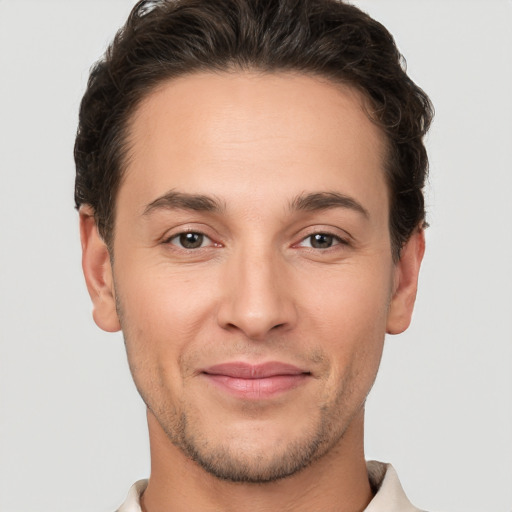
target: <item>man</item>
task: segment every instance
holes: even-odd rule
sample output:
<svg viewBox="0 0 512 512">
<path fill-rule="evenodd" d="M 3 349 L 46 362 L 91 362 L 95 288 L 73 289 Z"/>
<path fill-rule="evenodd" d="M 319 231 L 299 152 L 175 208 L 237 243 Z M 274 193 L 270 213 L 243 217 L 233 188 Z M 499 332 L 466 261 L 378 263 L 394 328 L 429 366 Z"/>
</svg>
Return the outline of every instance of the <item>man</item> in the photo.
<svg viewBox="0 0 512 512">
<path fill-rule="evenodd" d="M 139 1 L 104 57 L 93 69 L 81 107 L 75 150 L 77 173 L 75 197 L 80 214 L 84 274 L 93 303 L 95 322 L 105 331 L 123 331 L 131 372 L 147 408 L 151 453 L 151 477 L 134 485 L 121 511 L 389 511 L 413 511 L 391 466 L 365 460 L 363 444 L 364 404 L 378 369 L 385 335 L 403 332 L 410 322 L 424 247 L 425 216 L 422 191 L 428 163 L 422 140 L 433 115 L 428 97 L 404 74 L 399 53 L 386 29 L 353 6 L 333 0 Z"/>
</svg>

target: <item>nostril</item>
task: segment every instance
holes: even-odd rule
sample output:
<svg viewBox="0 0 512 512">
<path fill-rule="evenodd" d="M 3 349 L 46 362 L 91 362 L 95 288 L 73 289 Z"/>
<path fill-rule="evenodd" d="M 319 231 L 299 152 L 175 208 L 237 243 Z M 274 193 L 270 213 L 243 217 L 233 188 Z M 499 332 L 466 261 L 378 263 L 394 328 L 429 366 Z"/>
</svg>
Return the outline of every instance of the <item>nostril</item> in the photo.
<svg viewBox="0 0 512 512">
<path fill-rule="evenodd" d="M 263 296 L 263 292 L 256 293 L 256 286 L 250 287 L 240 285 L 235 292 L 225 295 L 219 303 L 216 313 L 216 319 L 219 326 L 223 328 L 224 332 L 234 333 L 241 332 L 248 338 L 261 341 L 271 333 L 275 335 L 288 330 L 296 324 L 297 312 L 292 301 L 284 296 Z"/>
</svg>

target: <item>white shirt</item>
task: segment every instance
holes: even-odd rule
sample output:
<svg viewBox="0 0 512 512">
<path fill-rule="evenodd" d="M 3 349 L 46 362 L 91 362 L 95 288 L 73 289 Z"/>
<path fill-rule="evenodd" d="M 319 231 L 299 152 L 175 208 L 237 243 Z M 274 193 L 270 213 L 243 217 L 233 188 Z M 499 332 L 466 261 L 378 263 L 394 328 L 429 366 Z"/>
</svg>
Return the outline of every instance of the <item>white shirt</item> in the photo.
<svg viewBox="0 0 512 512">
<path fill-rule="evenodd" d="M 373 489 L 377 491 L 374 497 L 367 507 L 364 512 L 422 512 L 409 502 L 400 483 L 396 472 L 391 465 L 375 461 L 368 461 L 367 468 L 370 482 Z M 141 512 L 140 497 L 146 488 L 148 480 L 140 480 L 132 486 L 124 503 L 116 512 Z"/>
</svg>

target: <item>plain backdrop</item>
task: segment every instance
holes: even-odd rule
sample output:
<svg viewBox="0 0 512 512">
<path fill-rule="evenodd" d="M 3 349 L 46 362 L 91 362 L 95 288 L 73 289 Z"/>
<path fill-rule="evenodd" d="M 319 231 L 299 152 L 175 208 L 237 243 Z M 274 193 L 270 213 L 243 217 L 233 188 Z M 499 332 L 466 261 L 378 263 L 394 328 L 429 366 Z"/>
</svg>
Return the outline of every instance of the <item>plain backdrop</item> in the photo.
<svg viewBox="0 0 512 512">
<path fill-rule="evenodd" d="M 512 508 L 512 120 L 512 2 L 508 0 L 361 0 L 356 3 L 389 28 L 407 59 L 410 75 L 429 93 L 436 107 L 436 119 L 427 142 L 431 160 L 431 177 L 427 192 L 430 228 L 413 326 L 405 334 L 387 339 L 381 371 L 367 405 L 367 457 L 393 462 L 413 504 L 434 512 L 509 512 Z M 0 511 L 5 512 L 64 512 L 113 511 L 123 500 L 130 485 L 150 472 L 144 408 L 129 375 L 121 335 L 102 333 L 92 322 L 90 304 L 81 273 L 77 215 L 73 208 L 74 165 L 72 153 L 78 106 L 90 68 L 128 15 L 132 0 L 0 0 Z"/>
</svg>

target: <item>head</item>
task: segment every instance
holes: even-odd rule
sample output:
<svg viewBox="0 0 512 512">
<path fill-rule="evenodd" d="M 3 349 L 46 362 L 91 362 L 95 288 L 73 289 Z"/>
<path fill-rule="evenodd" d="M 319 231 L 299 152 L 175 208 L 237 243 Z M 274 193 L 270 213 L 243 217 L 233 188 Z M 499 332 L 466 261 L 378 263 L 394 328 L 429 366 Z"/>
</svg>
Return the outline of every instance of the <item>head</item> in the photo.
<svg viewBox="0 0 512 512">
<path fill-rule="evenodd" d="M 101 235 L 110 247 L 114 235 L 116 198 L 126 164 L 129 122 L 138 106 L 156 87 L 170 79 L 196 72 L 251 70 L 268 73 L 291 71 L 325 78 L 337 84 L 349 85 L 362 93 L 368 116 L 386 135 L 385 171 L 390 201 L 389 227 L 394 258 L 398 258 L 402 247 L 413 231 L 425 221 L 423 189 L 428 169 L 428 159 L 422 140 L 431 123 L 432 107 L 427 95 L 406 75 L 403 59 L 390 34 L 383 26 L 352 5 L 333 0 L 292 0 L 278 1 L 223 0 L 216 2 L 194 1 L 147 1 L 138 2 L 125 25 L 119 32 L 103 58 L 91 71 L 88 87 L 81 104 L 79 125 L 75 147 L 76 174 L 75 201 L 78 208 L 83 204 L 92 205 Z"/>
<path fill-rule="evenodd" d="M 432 118 L 429 99 L 405 74 L 401 57 L 386 29 L 353 6 L 332 0 L 224 0 L 216 2 L 185 0 L 138 3 L 102 60 L 93 69 L 81 107 L 75 154 L 77 167 L 76 204 L 80 208 L 85 275 L 95 307 L 95 321 L 105 330 L 123 329 L 132 375 L 149 411 L 150 428 L 165 435 L 179 451 L 219 478 L 259 483 L 292 475 L 339 447 L 343 438 L 361 441 L 362 407 L 377 372 L 385 332 L 400 333 L 410 322 L 423 246 L 424 203 L 422 191 L 428 165 L 422 138 Z"/>
</svg>

